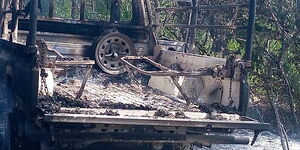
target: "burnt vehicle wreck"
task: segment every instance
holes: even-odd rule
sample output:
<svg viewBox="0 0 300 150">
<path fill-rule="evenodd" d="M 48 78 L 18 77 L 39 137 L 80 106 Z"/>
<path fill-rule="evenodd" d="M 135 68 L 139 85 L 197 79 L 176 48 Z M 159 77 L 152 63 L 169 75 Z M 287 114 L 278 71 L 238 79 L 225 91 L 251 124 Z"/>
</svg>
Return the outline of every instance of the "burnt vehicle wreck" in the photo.
<svg viewBox="0 0 300 150">
<path fill-rule="evenodd" d="M 1 104 L 5 105 L 5 132 L 3 148 L 8 150 L 37 149 L 46 150 L 57 149 L 190 149 L 192 145 L 208 147 L 212 144 L 248 144 L 250 139 L 229 135 L 235 129 L 252 129 L 255 134 L 252 145 L 260 132 L 270 128 L 269 124 L 259 122 L 246 116 L 249 99 L 249 89 L 247 85 L 247 72 L 251 65 L 251 56 L 256 4 L 255 0 L 231 2 L 227 4 L 207 4 L 201 1 L 193 0 L 187 1 L 169 0 L 168 7 L 161 7 L 165 1 L 155 0 L 84 0 L 78 1 L 74 0 L 62 1 L 48 0 L 44 3 L 37 0 L 1 0 L 1 27 L 0 52 L 1 92 L 6 94 Z M 211 34 L 216 31 L 234 33 L 237 29 L 246 32 L 244 55 L 241 57 L 232 54 L 222 58 L 195 54 L 196 46 L 196 30 L 206 30 Z M 233 15 L 229 17 L 223 16 L 226 23 L 209 22 L 199 14 L 224 9 L 232 9 Z M 183 40 L 176 40 L 164 36 L 165 28 L 171 28 L 177 31 L 183 31 Z M 184 23 L 183 18 L 168 19 L 178 11 L 184 11 L 188 21 Z M 240 21 L 240 16 L 245 17 Z"/>
</svg>

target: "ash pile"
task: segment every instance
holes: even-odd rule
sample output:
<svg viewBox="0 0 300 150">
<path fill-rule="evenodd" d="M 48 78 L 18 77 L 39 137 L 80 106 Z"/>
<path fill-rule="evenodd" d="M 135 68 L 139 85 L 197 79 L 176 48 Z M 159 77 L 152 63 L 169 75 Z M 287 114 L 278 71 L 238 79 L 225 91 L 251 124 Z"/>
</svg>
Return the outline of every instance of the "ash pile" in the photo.
<svg viewBox="0 0 300 150">
<path fill-rule="evenodd" d="M 137 76 L 137 78 L 141 84 L 137 84 L 131 80 L 127 74 L 115 75 L 109 75 L 98 70 L 93 70 L 92 74 L 88 80 L 82 95 L 80 98 L 76 99 L 76 95 L 80 88 L 84 73 L 85 71 L 77 68 L 73 70 L 65 72 L 63 75 L 59 75 L 55 80 L 53 96 L 50 98 L 41 97 L 39 100 L 38 106 L 44 113 L 57 113 L 62 112 L 62 108 L 86 108 L 99 109 L 97 108 L 113 109 L 156 110 L 160 110 L 162 109 L 170 111 L 200 111 L 198 106 L 192 104 L 187 106 L 184 100 L 171 95 L 166 94 L 150 87 L 146 85 L 150 77 L 142 76 Z"/>
</svg>

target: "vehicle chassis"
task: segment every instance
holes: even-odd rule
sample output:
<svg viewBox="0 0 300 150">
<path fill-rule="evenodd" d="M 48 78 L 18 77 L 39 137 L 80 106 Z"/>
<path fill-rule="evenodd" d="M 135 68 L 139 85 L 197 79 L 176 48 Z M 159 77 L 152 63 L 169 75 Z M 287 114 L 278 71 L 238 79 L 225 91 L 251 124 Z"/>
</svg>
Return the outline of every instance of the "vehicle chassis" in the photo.
<svg viewBox="0 0 300 150">
<path fill-rule="evenodd" d="M 152 18 L 150 14 L 151 9 L 149 0 L 141 1 L 133 0 L 135 13 L 133 17 L 135 21 L 130 25 L 115 23 L 119 16 L 112 11 L 110 23 L 85 22 L 85 16 L 84 12 L 85 2 L 86 1 L 82 0 L 80 4 L 80 18 L 69 23 L 63 20 L 53 20 L 53 4 L 50 2 L 49 15 L 50 20 L 37 18 L 37 10 L 38 0 L 30 0 L 30 19 L 22 19 L 17 16 L 24 10 L 19 10 L 19 0 L 13 0 L 9 11 L 4 8 L 6 0 L 1 2 L 1 21 L 5 22 L 1 26 L 1 32 L 2 38 L 0 41 L 0 53 L 1 57 L 0 61 L 1 83 L 7 86 L 3 92 L 8 94 L 6 101 L 10 101 L 8 120 L 10 136 L 9 149 L 24 149 L 33 148 L 46 150 L 54 147 L 58 147 L 63 149 L 80 148 L 88 147 L 97 142 L 138 143 L 148 143 L 152 144 L 150 149 L 164 149 L 169 144 L 174 145 L 178 144 L 182 147 L 176 149 L 180 149 L 189 148 L 191 143 L 200 146 L 209 146 L 212 144 L 248 144 L 250 139 L 227 135 L 223 135 L 229 133 L 234 129 L 250 129 L 255 131 L 254 142 L 260 131 L 268 130 L 271 125 L 258 122 L 242 115 L 240 121 L 228 121 L 206 120 L 152 118 L 134 117 L 98 116 L 78 114 L 42 114 L 36 107 L 38 100 L 39 69 L 37 60 L 38 54 L 38 48 L 35 43 L 39 33 L 44 31 L 51 32 L 55 30 L 52 26 L 57 25 L 64 27 L 65 31 L 58 32 L 68 32 L 68 34 L 81 34 L 97 36 L 100 35 L 93 35 L 100 27 L 100 32 L 117 30 L 123 34 L 134 32 L 134 38 L 137 39 L 147 35 L 149 40 L 139 41 L 147 44 L 145 56 L 154 56 L 155 51 L 150 51 L 158 45 L 156 34 L 160 26 L 169 27 L 182 27 L 190 29 L 190 37 L 192 42 L 189 43 L 190 47 L 194 46 L 196 28 L 215 28 L 236 30 L 237 29 L 246 29 L 248 33 L 246 48 L 246 53 L 244 57 L 246 64 L 250 62 L 253 37 L 255 8 L 256 4 L 256 0 L 250 0 L 248 4 L 238 5 L 202 6 L 198 6 L 196 0 L 192 0 L 192 6 L 167 8 L 163 8 L 159 6 L 159 2 L 156 0 L 155 21 L 149 20 L 149 24 L 147 27 L 144 22 L 146 15 L 140 12 L 148 12 L 148 18 Z M 197 25 L 195 20 L 197 12 L 202 9 L 209 9 L 224 8 L 227 7 L 249 7 L 249 24 L 245 27 L 231 26 Z M 172 10 L 179 10 L 192 9 L 191 25 L 175 24 L 164 24 L 159 22 L 159 13 L 167 9 Z M 246 92 L 248 88 L 245 84 L 241 84 L 241 101 L 239 109 L 240 113 L 245 113 L 248 105 L 249 94 Z M 18 39 L 18 30 L 27 30 L 26 45 L 14 42 Z M 8 14 L 10 14 L 13 26 L 8 27 Z M 247 77 L 247 66 L 241 72 Z M 70 31 L 72 26 L 79 29 L 76 31 Z M 178 72 L 172 72 L 176 74 L 167 76 L 179 76 Z M 84 31 L 85 28 L 89 28 L 89 31 Z M 47 36 L 55 36 L 55 33 Z M 75 36 L 67 35 L 71 37 L 76 38 Z M 90 56 L 88 53 L 83 55 Z"/>
</svg>

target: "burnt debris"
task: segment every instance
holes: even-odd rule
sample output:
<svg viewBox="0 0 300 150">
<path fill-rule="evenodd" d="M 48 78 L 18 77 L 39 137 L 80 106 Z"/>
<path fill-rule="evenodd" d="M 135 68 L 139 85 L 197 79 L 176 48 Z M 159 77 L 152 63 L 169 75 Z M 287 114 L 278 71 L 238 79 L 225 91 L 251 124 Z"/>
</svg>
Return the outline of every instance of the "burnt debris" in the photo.
<svg viewBox="0 0 300 150">
<path fill-rule="evenodd" d="M 136 86 L 136 84 L 132 83 L 129 77 L 125 74 L 113 76 L 94 70 L 88 82 L 81 98 L 76 99 L 76 95 L 80 86 L 82 78 L 82 70 L 76 69 L 67 74 L 61 74 L 56 80 L 57 85 L 55 86 L 52 98 L 43 97 L 39 99 L 38 108 L 44 112 L 49 114 L 58 113 L 65 113 L 78 114 L 87 113 L 91 115 L 102 115 L 117 116 L 119 112 L 109 111 L 101 114 L 97 114 L 93 111 L 86 111 L 82 112 L 80 108 L 89 109 L 114 109 L 137 110 L 152 110 L 156 111 L 153 117 L 187 118 L 183 111 L 205 112 L 210 115 L 209 119 L 223 119 L 218 117 L 220 113 L 237 113 L 236 109 L 228 106 L 224 106 L 220 104 L 200 104 L 197 106 L 193 104 L 188 106 L 180 99 L 157 90 L 153 89 L 145 85 Z M 138 80 L 142 80 L 143 76 L 138 76 Z M 66 110 L 63 108 L 73 108 L 70 110 Z M 175 111 L 175 115 L 170 113 L 171 111 Z M 78 109 L 72 109 L 77 107 Z"/>
</svg>

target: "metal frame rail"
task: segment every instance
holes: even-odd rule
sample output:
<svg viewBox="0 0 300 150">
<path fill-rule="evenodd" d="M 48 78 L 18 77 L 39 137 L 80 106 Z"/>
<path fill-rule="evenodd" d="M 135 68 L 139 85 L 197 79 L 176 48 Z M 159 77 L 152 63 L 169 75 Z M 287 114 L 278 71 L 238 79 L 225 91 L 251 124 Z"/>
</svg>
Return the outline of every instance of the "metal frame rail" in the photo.
<svg viewBox="0 0 300 150">
<path fill-rule="evenodd" d="M 110 116 L 96 115 L 68 114 L 46 114 L 43 120 L 47 122 L 58 123 L 88 123 L 105 124 L 128 125 L 137 125 L 156 126 L 179 127 L 207 128 L 232 129 L 251 129 L 270 130 L 270 124 L 266 123 L 261 123 L 251 119 L 244 117 L 241 120 L 243 121 L 235 121 L 213 120 L 204 120 L 190 119 L 186 119 L 154 118 L 136 117 Z"/>
</svg>

